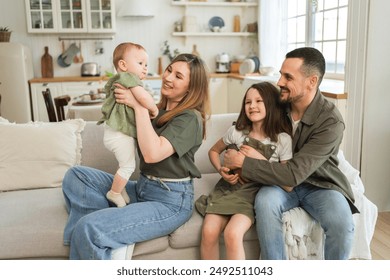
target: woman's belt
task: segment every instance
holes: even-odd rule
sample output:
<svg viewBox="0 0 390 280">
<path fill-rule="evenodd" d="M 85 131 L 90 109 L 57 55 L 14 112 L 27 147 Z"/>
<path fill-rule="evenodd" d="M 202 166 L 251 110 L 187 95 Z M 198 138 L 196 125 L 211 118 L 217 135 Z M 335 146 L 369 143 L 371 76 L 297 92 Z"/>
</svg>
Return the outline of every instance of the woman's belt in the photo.
<svg viewBox="0 0 390 280">
<path fill-rule="evenodd" d="M 150 175 L 143 175 L 147 178 L 151 180 L 157 181 L 170 182 L 178 182 L 187 181 L 191 180 L 191 177 L 189 176 L 185 178 L 163 178 L 157 177 Z"/>
</svg>

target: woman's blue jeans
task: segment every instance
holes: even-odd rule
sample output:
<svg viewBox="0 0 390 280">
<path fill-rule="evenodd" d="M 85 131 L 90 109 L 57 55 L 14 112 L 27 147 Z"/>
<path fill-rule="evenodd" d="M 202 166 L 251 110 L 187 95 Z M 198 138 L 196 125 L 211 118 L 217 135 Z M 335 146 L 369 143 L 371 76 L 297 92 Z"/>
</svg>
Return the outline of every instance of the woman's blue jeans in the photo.
<svg viewBox="0 0 390 280">
<path fill-rule="evenodd" d="M 282 225 L 282 213 L 299 206 L 305 209 L 312 217 L 318 221 L 324 230 L 326 236 L 324 249 L 325 259 L 334 260 L 339 260 L 348 259 L 352 246 L 354 231 L 354 224 L 352 214 L 348 203 L 345 197 L 339 192 L 334 190 L 324 189 L 307 184 L 302 184 L 295 187 L 292 192 L 287 192 L 277 186 L 264 186 L 260 188 L 255 200 L 256 226 L 261 249 L 261 259 L 268 260 L 278 260 L 287 259 Z"/>
<path fill-rule="evenodd" d="M 193 184 L 192 180 L 180 182 L 162 182 L 148 179 L 141 175 L 138 181 L 129 181 L 126 188 L 131 200 L 130 204 L 122 208 L 111 207 L 105 195 L 110 188 L 113 180 L 113 175 L 88 167 L 78 166 L 70 169 L 66 174 L 63 181 L 63 191 L 69 216 L 64 232 L 64 245 L 70 245 L 70 259 L 111 259 L 112 250 L 126 245 L 148 240 L 169 234 L 183 224 L 191 217 L 193 209 Z"/>
</svg>

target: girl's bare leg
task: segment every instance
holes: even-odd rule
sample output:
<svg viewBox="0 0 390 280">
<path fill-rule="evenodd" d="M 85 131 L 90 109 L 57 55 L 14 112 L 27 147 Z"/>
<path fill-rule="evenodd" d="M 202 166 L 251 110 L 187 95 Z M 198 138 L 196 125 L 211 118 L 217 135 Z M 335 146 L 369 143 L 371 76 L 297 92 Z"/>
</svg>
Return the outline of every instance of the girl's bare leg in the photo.
<svg viewBox="0 0 390 280">
<path fill-rule="evenodd" d="M 206 214 L 203 224 L 202 231 L 202 236 L 200 250 L 201 248 L 201 259 L 206 260 L 218 260 L 220 256 L 219 255 L 219 238 L 226 225 L 229 220 L 229 216 L 225 216 L 214 214 Z"/>
<path fill-rule="evenodd" d="M 248 231 L 252 224 L 251 220 L 248 216 L 241 214 L 234 214 L 230 219 L 224 230 L 224 238 L 226 247 L 226 251 L 227 259 L 232 260 L 245 260 L 245 253 L 243 244 L 243 240 L 244 234 Z"/>
</svg>

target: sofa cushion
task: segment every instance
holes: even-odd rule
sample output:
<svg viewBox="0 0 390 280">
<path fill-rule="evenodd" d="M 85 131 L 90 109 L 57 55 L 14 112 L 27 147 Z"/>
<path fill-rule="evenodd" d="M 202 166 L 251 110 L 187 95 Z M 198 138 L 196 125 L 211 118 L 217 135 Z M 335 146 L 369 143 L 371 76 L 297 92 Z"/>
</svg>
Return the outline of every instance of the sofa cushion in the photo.
<svg viewBox="0 0 390 280">
<path fill-rule="evenodd" d="M 63 230 L 68 217 L 61 188 L 47 188 L 41 189 L 5 192 L 0 193 L 0 222 L 1 220 L 0 233 L 1 246 L 0 253 L 0 259 L 8 259 L 19 258 L 23 259 L 34 258 L 39 258 L 43 259 L 48 258 L 68 258 L 69 248 L 63 245 Z"/>
<path fill-rule="evenodd" d="M 154 254 L 162 252 L 168 249 L 169 248 L 168 237 L 169 236 L 164 236 L 150 240 L 141 242 L 136 244 L 134 248 L 133 257 L 138 257 L 143 255 Z"/>
<path fill-rule="evenodd" d="M 33 122 L 22 124 L 8 123 L 3 120 L 0 124 L 0 191 L 8 191 L 22 189 L 28 189 L 50 187 L 60 187 L 65 173 L 70 167 L 81 163 L 81 131 L 84 129 L 85 123 L 82 119 L 74 120 L 68 120 L 57 123 Z"/>
</svg>

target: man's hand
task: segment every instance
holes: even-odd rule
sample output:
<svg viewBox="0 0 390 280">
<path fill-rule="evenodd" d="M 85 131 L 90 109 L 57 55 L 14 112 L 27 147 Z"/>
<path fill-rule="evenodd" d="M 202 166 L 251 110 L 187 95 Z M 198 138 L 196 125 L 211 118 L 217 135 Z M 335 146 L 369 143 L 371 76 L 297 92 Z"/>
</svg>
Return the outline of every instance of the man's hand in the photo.
<svg viewBox="0 0 390 280">
<path fill-rule="evenodd" d="M 240 149 L 240 154 L 241 152 L 244 156 L 253 158 L 263 160 L 267 160 L 261 153 L 252 147 L 248 145 L 242 145 Z"/>
<path fill-rule="evenodd" d="M 229 149 L 225 152 L 224 157 L 224 166 L 231 170 L 237 169 L 242 167 L 245 157 L 243 154 L 233 149 Z"/>
</svg>

